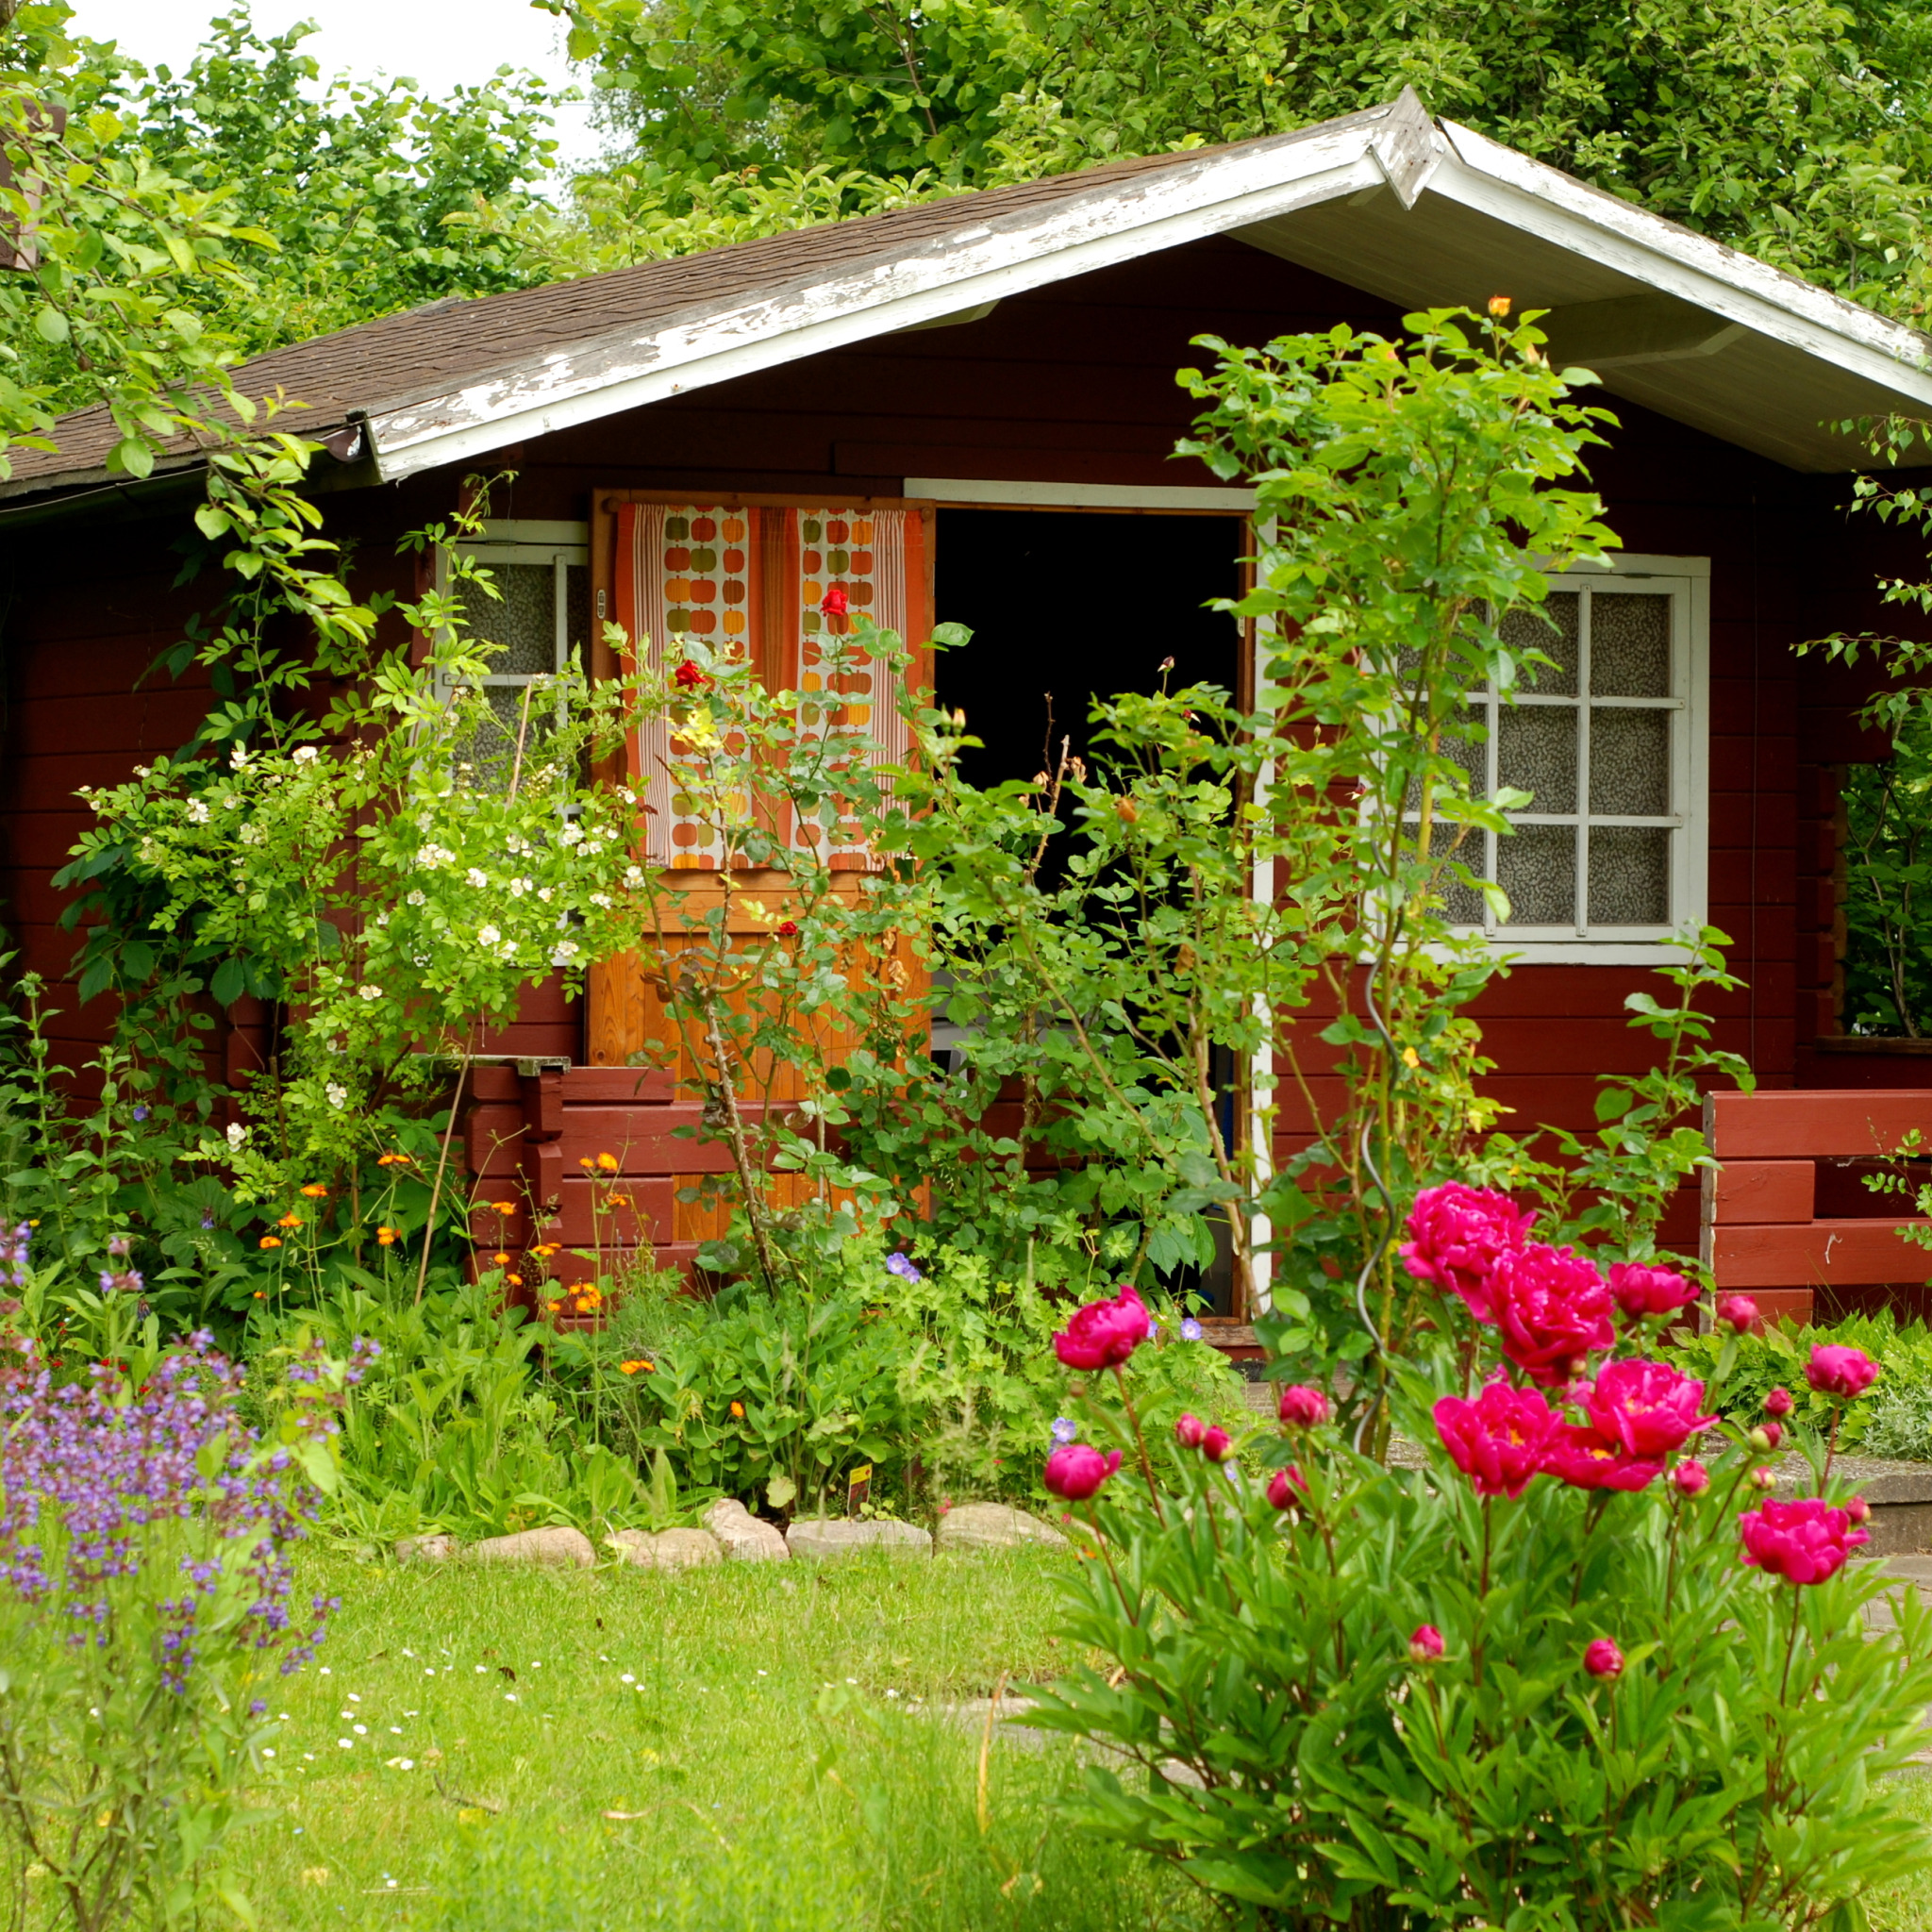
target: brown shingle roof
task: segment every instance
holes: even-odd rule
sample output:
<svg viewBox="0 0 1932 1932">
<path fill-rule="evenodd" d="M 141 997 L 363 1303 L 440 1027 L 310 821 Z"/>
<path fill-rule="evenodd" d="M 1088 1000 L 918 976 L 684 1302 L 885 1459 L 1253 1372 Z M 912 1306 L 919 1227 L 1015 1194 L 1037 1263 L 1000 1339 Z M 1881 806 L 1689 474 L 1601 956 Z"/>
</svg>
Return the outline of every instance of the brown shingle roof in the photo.
<svg viewBox="0 0 1932 1932">
<path fill-rule="evenodd" d="M 978 227 L 1147 172 L 1196 162 L 1207 150 L 1128 158 L 1081 173 L 956 196 L 906 209 L 824 225 L 541 287 L 472 299 L 454 298 L 277 349 L 239 366 L 236 385 L 253 398 L 282 392 L 306 406 L 284 425 L 310 436 L 339 426 L 350 410 L 375 411 L 423 401 L 553 349 L 736 300 L 869 258 L 893 256 L 966 224 Z M 96 475 L 118 438 L 107 411 L 97 407 L 63 417 L 57 427 L 58 453 L 15 451 L 9 495 Z M 1264 140 L 1292 143 L 1317 129 Z"/>
</svg>

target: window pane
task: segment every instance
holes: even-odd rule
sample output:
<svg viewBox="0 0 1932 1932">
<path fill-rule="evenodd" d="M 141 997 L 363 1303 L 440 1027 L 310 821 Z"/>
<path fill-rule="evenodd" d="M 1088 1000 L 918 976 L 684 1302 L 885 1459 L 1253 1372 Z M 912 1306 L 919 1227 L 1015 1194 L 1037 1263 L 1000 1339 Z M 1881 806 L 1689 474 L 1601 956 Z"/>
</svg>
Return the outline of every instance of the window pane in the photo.
<svg viewBox="0 0 1932 1932">
<path fill-rule="evenodd" d="M 491 685 L 483 688 L 484 708 L 478 715 L 476 730 L 453 747 L 458 782 L 473 790 L 495 791 L 506 791 L 512 769 L 527 686 Z M 531 724 L 525 731 L 525 758 L 538 729 L 534 712 Z"/>
<path fill-rule="evenodd" d="M 557 670 L 555 587 L 554 568 L 549 564 L 494 563 L 477 567 L 488 570 L 499 595 L 493 598 L 478 584 L 458 580 L 452 585 L 452 593 L 468 625 L 472 637 L 505 647 L 489 658 L 491 675 L 551 675 Z"/>
<path fill-rule="evenodd" d="M 1483 924 L 1486 908 L 1480 892 L 1446 875 L 1442 881 L 1443 915 L 1450 924 L 1480 927 Z M 1475 870 L 1481 856 L 1480 838 L 1471 842 L 1475 846 L 1471 860 L 1472 870 Z"/>
<path fill-rule="evenodd" d="M 1475 705 L 1465 708 L 1463 727 L 1458 731 L 1445 725 L 1439 743 L 1440 755 L 1463 769 L 1469 791 L 1472 795 L 1481 795 L 1486 791 L 1487 746 L 1483 734 L 1488 719 L 1488 706 Z M 1411 779 L 1404 809 L 1414 813 L 1420 809 L 1421 789 L 1419 782 Z"/>
<path fill-rule="evenodd" d="M 1575 832 L 1569 826 L 1519 825 L 1510 835 L 1497 840 L 1497 877 L 1511 901 L 1511 924 L 1525 925 L 1574 924 L 1575 916 Z"/>
<path fill-rule="evenodd" d="M 1555 660 L 1555 667 L 1533 667 L 1524 675 L 1524 687 L 1544 694 L 1574 694 L 1577 691 L 1580 594 L 1573 591 L 1552 591 L 1541 609 L 1521 609 L 1506 613 L 1496 628 L 1506 643 L 1519 651 L 1537 650 Z"/>
<path fill-rule="evenodd" d="M 1591 606 L 1591 693 L 1607 696 L 1661 697 L 1670 695 L 1670 596 L 1661 594 L 1621 594 L 1593 591 Z"/>
<path fill-rule="evenodd" d="M 1589 918 L 1591 926 L 1624 924 L 1667 924 L 1670 917 L 1670 830 L 1660 827 L 1596 826 L 1591 829 Z"/>
<path fill-rule="evenodd" d="M 566 643 L 567 662 L 571 658 L 587 670 L 590 659 L 589 646 L 592 641 L 590 571 L 587 565 L 567 565 L 566 570 Z"/>
<path fill-rule="evenodd" d="M 1577 711 L 1569 706 L 1524 706 L 1501 712 L 1498 761 L 1499 784 L 1533 792 L 1532 810 L 1541 813 L 1573 812 L 1577 808 Z"/>
<path fill-rule="evenodd" d="M 1670 811 L 1670 712 L 1659 709 L 1639 709 L 1592 707 L 1589 809 L 1594 815 L 1663 815 Z"/>
</svg>

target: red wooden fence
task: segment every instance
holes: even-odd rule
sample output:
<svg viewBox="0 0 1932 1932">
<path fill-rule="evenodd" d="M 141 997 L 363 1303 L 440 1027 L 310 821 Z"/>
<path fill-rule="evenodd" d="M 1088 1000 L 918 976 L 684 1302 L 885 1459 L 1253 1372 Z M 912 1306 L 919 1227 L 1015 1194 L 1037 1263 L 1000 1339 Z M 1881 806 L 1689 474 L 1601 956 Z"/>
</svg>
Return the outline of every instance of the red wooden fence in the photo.
<svg viewBox="0 0 1932 1932">
<path fill-rule="evenodd" d="M 1747 1291 L 1768 1320 L 1810 1321 L 1818 1290 L 1924 1283 L 1932 1274 L 1932 1253 L 1901 1237 L 1902 1227 L 1928 1225 L 1896 1214 L 1899 1196 L 1869 1195 L 1870 1214 L 1817 1214 L 1821 1163 L 1867 1165 L 1890 1158 L 1914 1128 L 1932 1139 L 1932 1092 L 1923 1090 L 1780 1091 L 1707 1095 L 1705 1115 L 1706 1141 L 1721 1165 L 1706 1171 L 1703 1184 L 1702 1257 L 1721 1291 Z"/>
</svg>

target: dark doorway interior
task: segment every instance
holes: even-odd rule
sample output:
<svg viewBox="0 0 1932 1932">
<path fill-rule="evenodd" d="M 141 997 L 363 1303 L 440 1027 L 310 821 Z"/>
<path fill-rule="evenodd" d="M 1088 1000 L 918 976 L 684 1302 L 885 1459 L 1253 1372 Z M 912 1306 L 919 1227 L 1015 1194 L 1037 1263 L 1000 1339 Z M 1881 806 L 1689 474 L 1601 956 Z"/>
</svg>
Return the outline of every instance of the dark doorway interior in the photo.
<svg viewBox="0 0 1932 1932">
<path fill-rule="evenodd" d="M 941 704 L 965 710 L 969 729 L 985 746 L 962 759 L 962 774 L 978 785 L 1035 775 L 1047 761 L 1047 745 L 1068 736 L 1076 756 L 1087 751 L 1092 696 L 1158 689 L 1162 658 L 1175 659 L 1168 689 L 1208 680 L 1238 691 L 1239 631 L 1234 619 L 1201 608 L 1209 599 L 1239 594 L 1245 525 L 1240 517 L 941 508 L 936 541 L 936 616 L 973 628 L 971 644 L 938 654 L 935 689 Z"/>
</svg>

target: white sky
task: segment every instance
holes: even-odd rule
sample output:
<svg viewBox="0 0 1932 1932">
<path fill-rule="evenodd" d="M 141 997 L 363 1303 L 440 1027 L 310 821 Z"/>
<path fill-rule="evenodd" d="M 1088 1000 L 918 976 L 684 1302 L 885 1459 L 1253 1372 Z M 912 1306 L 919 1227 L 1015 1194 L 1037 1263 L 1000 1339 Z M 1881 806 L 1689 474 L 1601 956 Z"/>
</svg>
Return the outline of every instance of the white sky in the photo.
<svg viewBox="0 0 1932 1932">
<path fill-rule="evenodd" d="M 320 30 L 302 44 L 325 70 L 410 75 L 433 94 L 482 80 L 504 63 L 531 70 L 557 86 L 573 80 L 563 48 L 565 22 L 521 0 L 254 0 L 253 18 L 262 34 L 284 32 L 300 19 L 313 20 Z M 164 62 L 178 71 L 191 58 L 211 18 L 229 9 L 223 0 L 75 0 L 75 29 L 94 39 L 108 40 L 150 66 Z M 557 129 L 566 158 L 588 158 L 598 146 L 584 107 L 558 109 Z"/>
</svg>

